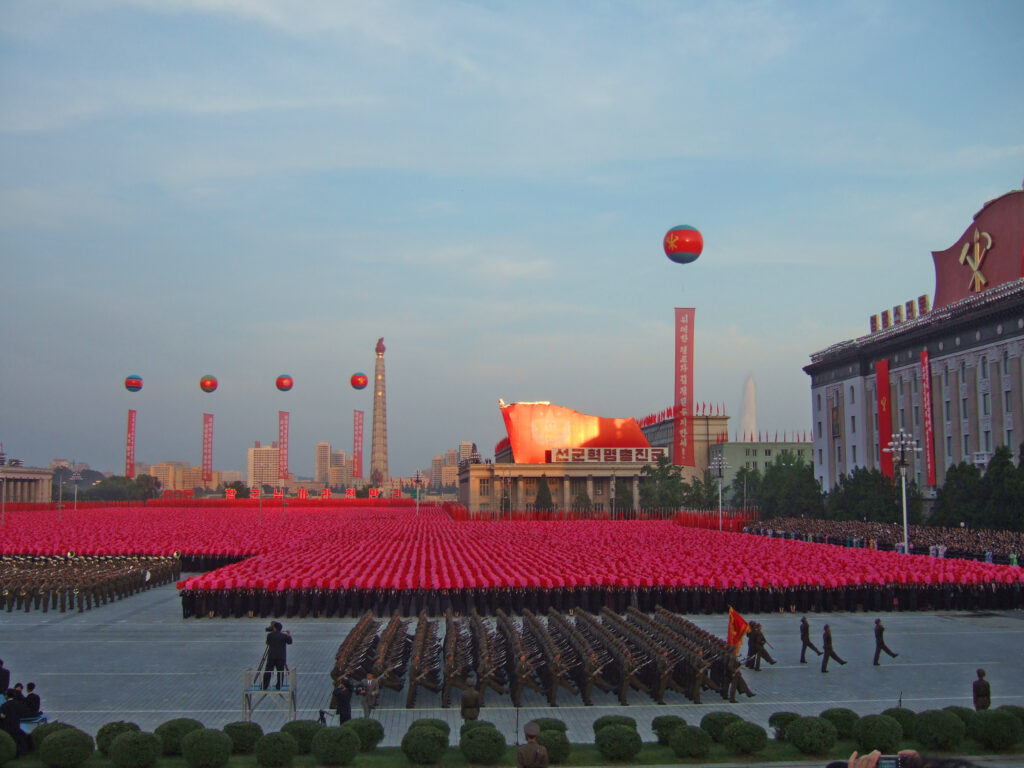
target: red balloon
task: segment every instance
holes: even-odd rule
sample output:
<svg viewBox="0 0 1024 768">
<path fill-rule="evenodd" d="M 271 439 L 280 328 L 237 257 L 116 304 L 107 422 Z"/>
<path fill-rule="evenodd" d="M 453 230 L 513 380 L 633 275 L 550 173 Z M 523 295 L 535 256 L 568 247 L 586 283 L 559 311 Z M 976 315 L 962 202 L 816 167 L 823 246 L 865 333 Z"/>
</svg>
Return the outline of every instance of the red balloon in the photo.
<svg viewBox="0 0 1024 768">
<path fill-rule="evenodd" d="M 671 228 L 665 235 L 663 245 L 666 256 L 675 263 L 684 264 L 692 263 L 701 255 L 703 248 L 703 236 L 696 228 L 684 225 Z"/>
<path fill-rule="evenodd" d="M 215 376 L 210 375 L 206 375 L 200 378 L 200 387 L 203 392 L 210 393 L 214 392 L 218 386 L 218 382 Z"/>
<path fill-rule="evenodd" d="M 292 389 L 293 385 L 293 378 L 289 375 L 282 374 L 276 378 L 276 386 L 279 391 L 288 391 Z"/>
<path fill-rule="evenodd" d="M 368 378 L 366 374 L 362 373 L 354 373 L 351 377 L 350 381 L 351 385 L 354 389 L 361 390 L 365 388 L 368 384 Z"/>
</svg>

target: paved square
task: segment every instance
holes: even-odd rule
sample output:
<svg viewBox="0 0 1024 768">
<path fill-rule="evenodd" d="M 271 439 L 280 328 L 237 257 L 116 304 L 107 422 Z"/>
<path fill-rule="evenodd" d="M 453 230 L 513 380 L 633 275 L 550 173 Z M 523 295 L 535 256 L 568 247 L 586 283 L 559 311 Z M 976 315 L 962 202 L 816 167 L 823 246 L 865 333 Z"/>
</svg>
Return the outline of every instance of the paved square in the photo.
<svg viewBox="0 0 1024 768">
<path fill-rule="evenodd" d="M 781 710 L 815 714 L 830 706 L 845 706 L 867 715 L 902 703 L 915 711 L 954 705 L 971 706 L 971 685 L 977 667 L 986 668 L 993 692 L 993 704 L 1024 704 L 1024 670 L 1021 663 L 1024 611 L 987 613 L 841 613 L 809 615 L 813 641 L 819 646 L 824 622 L 831 624 L 837 653 L 849 662 L 845 667 L 832 662 L 828 674 L 821 674 L 816 655 L 805 665 L 799 664 L 798 614 L 749 615 L 761 622 L 778 664 L 744 674 L 757 696 L 732 705 L 706 691 L 703 705 L 694 705 L 678 694 L 670 692 L 667 705 L 657 706 L 644 694 L 632 690 L 628 707 L 623 709 L 612 695 L 598 692 L 591 708 L 561 690 L 559 708 L 550 708 L 539 694 L 528 691 L 518 715 L 508 696 L 487 692 L 482 718 L 495 723 L 514 744 L 516 727 L 537 716 L 553 716 L 568 722 L 570 741 L 592 741 L 591 722 L 598 716 L 621 712 L 637 719 L 643 739 L 653 740 L 650 723 L 654 716 L 673 713 L 695 724 L 709 711 L 727 709 L 766 727 L 769 715 Z M 182 619 L 177 589 L 170 584 L 84 613 L 0 612 L 0 655 L 15 681 L 36 681 L 46 714 L 92 732 L 111 720 L 130 719 L 148 731 L 173 717 L 195 717 L 211 728 L 241 719 L 243 670 L 257 665 L 262 654 L 266 619 Z M 356 620 L 352 619 L 280 619 L 294 637 L 288 661 L 298 672 L 298 717 L 309 720 L 327 706 L 330 690 L 328 675 L 336 649 Z M 384 691 L 376 716 L 385 726 L 385 745 L 397 745 L 410 721 L 424 717 L 445 719 L 458 733 L 459 707 L 440 708 L 440 695 L 420 689 L 415 710 L 405 709 L 405 692 Z M 872 667 L 874 618 L 883 616 L 887 642 L 900 658 L 882 657 L 882 666 Z M 286 717 L 265 702 L 252 717 L 267 730 L 277 730 Z M 687 617 L 721 637 L 726 633 L 725 615 Z M 360 703 L 354 699 L 353 710 L 358 717 Z"/>
</svg>

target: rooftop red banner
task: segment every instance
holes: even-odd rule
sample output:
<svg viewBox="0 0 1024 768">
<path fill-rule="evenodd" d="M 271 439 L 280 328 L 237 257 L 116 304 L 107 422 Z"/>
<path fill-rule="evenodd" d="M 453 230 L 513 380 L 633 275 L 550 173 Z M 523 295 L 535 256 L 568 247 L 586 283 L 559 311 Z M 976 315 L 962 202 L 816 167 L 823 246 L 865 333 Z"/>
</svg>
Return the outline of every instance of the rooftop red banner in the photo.
<svg viewBox="0 0 1024 768">
<path fill-rule="evenodd" d="M 546 402 L 501 404 L 501 410 L 515 462 L 528 464 L 545 463 L 547 452 L 565 448 L 621 448 L 649 447 L 649 443 L 634 418 L 609 418 L 592 416 Z"/>
</svg>

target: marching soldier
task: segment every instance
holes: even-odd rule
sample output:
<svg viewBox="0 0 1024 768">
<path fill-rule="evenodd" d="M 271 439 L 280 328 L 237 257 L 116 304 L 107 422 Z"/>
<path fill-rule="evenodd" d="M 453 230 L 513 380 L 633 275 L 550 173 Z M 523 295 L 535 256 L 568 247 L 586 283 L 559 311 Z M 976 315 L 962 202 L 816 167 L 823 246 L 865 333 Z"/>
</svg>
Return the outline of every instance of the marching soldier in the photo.
<svg viewBox="0 0 1024 768">
<path fill-rule="evenodd" d="M 823 631 L 823 655 L 821 667 L 821 673 L 827 673 L 828 660 L 834 659 L 843 666 L 847 663 L 838 656 L 834 651 L 830 626 L 826 624 Z"/>
<path fill-rule="evenodd" d="M 875 621 L 874 631 L 875 641 L 875 650 L 874 654 L 873 665 L 878 666 L 880 655 L 883 651 L 893 658 L 897 658 L 898 654 L 889 649 L 884 640 L 884 627 L 879 617 Z"/>
<path fill-rule="evenodd" d="M 809 624 L 805 615 L 801 619 L 800 626 L 801 648 L 800 663 L 807 663 L 805 659 L 806 650 L 809 648 L 815 652 L 820 657 L 823 653 L 810 641 Z"/>
</svg>

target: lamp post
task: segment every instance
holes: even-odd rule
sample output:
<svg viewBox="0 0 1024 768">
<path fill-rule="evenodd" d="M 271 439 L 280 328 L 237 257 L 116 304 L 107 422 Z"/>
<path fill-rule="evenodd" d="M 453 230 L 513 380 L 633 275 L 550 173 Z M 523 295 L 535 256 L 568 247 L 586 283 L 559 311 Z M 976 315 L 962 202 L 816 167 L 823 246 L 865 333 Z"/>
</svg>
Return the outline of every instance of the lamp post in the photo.
<svg viewBox="0 0 1024 768">
<path fill-rule="evenodd" d="M 610 482 L 610 505 L 611 519 L 615 519 L 615 488 L 616 482 L 614 469 L 611 473 Z"/>
<path fill-rule="evenodd" d="M 718 482 L 718 499 L 719 521 L 719 531 L 723 530 L 722 490 L 724 472 L 729 466 L 722 453 L 717 453 L 711 461 L 711 468 L 717 476 Z"/>
<path fill-rule="evenodd" d="M 62 521 L 61 520 L 62 501 L 63 481 L 63 477 L 64 467 L 62 466 L 58 468 L 59 488 L 59 498 L 57 507 L 58 515 L 58 522 Z"/>
<path fill-rule="evenodd" d="M 906 473 L 909 456 L 921 450 L 917 445 L 917 440 L 900 428 L 899 432 L 893 434 L 888 446 L 881 450 L 892 455 L 894 463 L 899 467 L 901 478 L 902 508 L 904 536 L 903 540 L 904 554 L 909 554 L 909 542 L 906 492 Z"/>
<path fill-rule="evenodd" d="M 77 514 L 77 504 L 78 486 L 78 482 L 82 480 L 82 476 L 75 465 L 73 463 L 74 471 L 70 478 L 75 484 L 74 489 L 74 510 Z"/>
<path fill-rule="evenodd" d="M 419 512 L 421 491 L 422 485 L 422 474 L 421 470 L 416 470 L 415 474 L 416 490 L 416 515 L 418 516 Z"/>
</svg>

